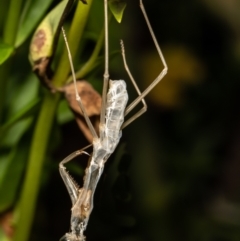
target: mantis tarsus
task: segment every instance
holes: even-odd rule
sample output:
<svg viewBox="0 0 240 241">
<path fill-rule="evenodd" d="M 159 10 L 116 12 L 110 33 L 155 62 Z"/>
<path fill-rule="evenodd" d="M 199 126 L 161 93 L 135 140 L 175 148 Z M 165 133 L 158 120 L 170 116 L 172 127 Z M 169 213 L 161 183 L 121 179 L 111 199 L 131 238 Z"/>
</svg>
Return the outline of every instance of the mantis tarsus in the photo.
<svg viewBox="0 0 240 241">
<path fill-rule="evenodd" d="M 99 136 L 97 134 L 88 116 L 82 103 L 81 98 L 78 93 L 76 85 L 76 80 L 71 55 L 64 30 L 63 29 L 63 34 L 68 52 L 75 87 L 76 99 L 82 112 L 93 137 L 93 143 L 90 145 L 80 150 L 74 152 L 61 161 L 59 165 L 59 170 L 70 196 L 72 203 L 71 228 L 71 232 L 65 234 L 61 240 L 68 241 L 84 241 L 85 237 L 83 233 L 87 226 L 90 215 L 93 208 L 93 198 L 96 187 L 103 171 L 105 162 L 114 151 L 121 137 L 123 128 L 124 128 L 140 116 L 147 110 L 147 106 L 145 102 L 144 98 L 160 81 L 167 73 L 168 68 L 149 21 L 143 5 L 142 0 L 140 0 L 140 7 L 146 22 L 160 58 L 163 64 L 164 68 L 152 83 L 141 93 L 129 69 L 126 61 L 125 52 L 123 41 L 120 42 L 122 55 L 125 69 L 139 96 L 131 103 L 126 108 L 128 97 L 125 80 L 109 80 L 109 62 L 108 39 L 108 9 L 107 0 L 104 0 L 105 50 L 105 66 L 102 96 L 102 103 L 100 119 Z M 91 146 L 93 146 L 93 151 L 90 156 L 89 163 L 85 171 L 83 187 L 79 188 L 75 182 L 65 169 L 64 164 L 82 154 L 90 155 L 85 150 Z M 124 122 L 124 118 L 139 102 L 143 102 L 143 107 L 134 115 Z"/>
</svg>

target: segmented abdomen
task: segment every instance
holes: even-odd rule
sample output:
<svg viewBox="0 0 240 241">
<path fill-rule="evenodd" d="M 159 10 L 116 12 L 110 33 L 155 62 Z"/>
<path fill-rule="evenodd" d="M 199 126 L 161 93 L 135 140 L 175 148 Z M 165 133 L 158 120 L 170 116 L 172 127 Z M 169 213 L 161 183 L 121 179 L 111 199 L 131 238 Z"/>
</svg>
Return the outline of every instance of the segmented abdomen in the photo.
<svg viewBox="0 0 240 241">
<path fill-rule="evenodd" d="M 106 107 L 105 130 L 104 141 L 106 142 L 108 151 L 111 153 L 113 152 L 118 143 L 120 138 L 121 138 L 122 132 L 120 129 L 124 121 L 124 114 L 126 106 L 128 99 L 128 94 L 126 88 L 126 84 L 124 80 L 118 80 L 114 81 L 110 80 L 109 86 L 109 90 L 107 96 Z"/>
</svg>

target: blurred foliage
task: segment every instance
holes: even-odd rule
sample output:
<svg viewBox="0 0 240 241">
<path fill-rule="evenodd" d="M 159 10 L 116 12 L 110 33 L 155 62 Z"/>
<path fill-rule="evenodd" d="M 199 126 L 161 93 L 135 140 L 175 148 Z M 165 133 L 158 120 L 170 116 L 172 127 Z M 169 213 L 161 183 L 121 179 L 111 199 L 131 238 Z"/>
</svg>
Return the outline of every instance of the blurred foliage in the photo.
<svg viewBox="0 0 240 241">
<path fill-rule="evenodd" d="M 115 18 L 119 23 L 122 21 L 123 13 L 126 7 L 126 1 L 124 0 L 109 0 L 108 3 L 109 3 L 109 7 Z"/>
<path fill-rule="evenodd" d="M 218 1 L 170 1 L 144 1 L 146 10 L 169 67 L 169 73 L 146 99 L 148 104 L 148 112 L 124 130 L 121 144 L 108 162 L 95 196 L 95 207 L 86 232 L 87 240 L 148 241 L 236 241 L 240 240 L 240 116 L 238 112 L 240 64 L 240 44 L 239 31 L 240 21 L 239 2 L 226 0 Z M 62 95 L 58 93 L 53 94 L 42 86 L 32 71 L 28 58 L 31 39 L 34 32 L 44 18 L 60 2 L 56 0 L 46 1 L 32 0 L 11 0 L 0 3 L 0 214 L 0 241 L 5 240 L 57 240 L 69 230 L 71 201 L 58 172 L 58 163 L 70 153 L 87 145 L 87 141 L 79 129 Z M 127 2 L 120 24 L 112 18 L 110 24 L 110 52 L 112 57 L 110 63 L 110 74 L 112 79 L 126 79 L 132 100 L 137 96 L 131 84 L 123 67 L 120 51 L 119 40 L 123 38 L 129 66 L 142 91 L 148 86 L 161 70 L 162 66 L 138 5 L 138 0 Z M 80 2 L 78 6 L 74 6 L 64 22 L 78 77 L 88 80 L 100 93 L 104 68 L 102 50 L 103 10 L 103 1 L 89 1 L 87 6 Z M 63 41 L 61 36 L 51 66 L 51 76 L 54 86 L 61 87 L 68 81 L 70 69 Z M 76 161 L 69 164 L 69 169 L 77 179 L 80 183 L 86 163 Z"/>
</svg>

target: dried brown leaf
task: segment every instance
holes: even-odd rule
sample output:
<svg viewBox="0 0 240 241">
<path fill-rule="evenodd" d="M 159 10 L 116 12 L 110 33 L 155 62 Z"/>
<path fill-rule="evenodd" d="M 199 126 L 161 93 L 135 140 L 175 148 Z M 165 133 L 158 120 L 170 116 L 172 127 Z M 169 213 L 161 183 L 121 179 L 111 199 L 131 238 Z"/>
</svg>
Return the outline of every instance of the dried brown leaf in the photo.
<svg viewBox="0 0 240 241">
<path fill-rule="evenodd" d="M 77 89 L 82 101 L 83 105 L 85 108 L 87 115 L 89 116 L 92 123 L 98 134 L 99 131 L 99 118 L 101 110 L 101 97 L 97 91 L 95 91 L 91 84 L 85 81 L 77 81 Z M 63 90 L 65 94 L 65 97 L 68 103 L 76 118 L 77 123 L 79 127 L 82 131 L 85 136 L 89 141 L 90 142 L 92 142 L 92 136 L 90 131 L 89 130 L 78 103 L 76 100 L 75 90 L 74 86 L 74 82 L 69 84 L 63 87 Z"/>
</svg>

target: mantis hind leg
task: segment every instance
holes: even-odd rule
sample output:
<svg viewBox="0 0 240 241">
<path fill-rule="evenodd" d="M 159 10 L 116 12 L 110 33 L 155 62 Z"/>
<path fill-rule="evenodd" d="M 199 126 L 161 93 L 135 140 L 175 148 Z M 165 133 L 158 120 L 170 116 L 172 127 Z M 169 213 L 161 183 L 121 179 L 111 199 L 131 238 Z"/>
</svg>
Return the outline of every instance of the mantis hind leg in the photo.
<svg viewBox="0 0 240 241">
<path fill-rule="evenodd" d="M 142 0 L 140 0 L 140 7 L 141 9 L 151 35 L 157 51 L 160 58 L 162 62 L 164 68 L 148 87 L 142 92 L 141 93 L 128 67 L 126 59 L 124 45 L 123 46 L 123 41 L 121 41 L 121 47 L 124 65 L 125 69 L 137 92 L 139 96 L 131 103 L 128 105 L 125 111 L 125 116 L 140 102 L 144 103 L 143 104 L 143 108 L 141 109 L 135 114 L 123 123 L 122 128 L 121 126 L 122 130 L 124 128 L 143 114 L 147 110 L 147 106 L 145 101 L 144 98 L 163 78 L 167 73 L 168 69 L 166 62 L 159 45 L 157 41 L 156 37 L 153 31 L 146 12 L 143 4 Z"/>
</svg>

